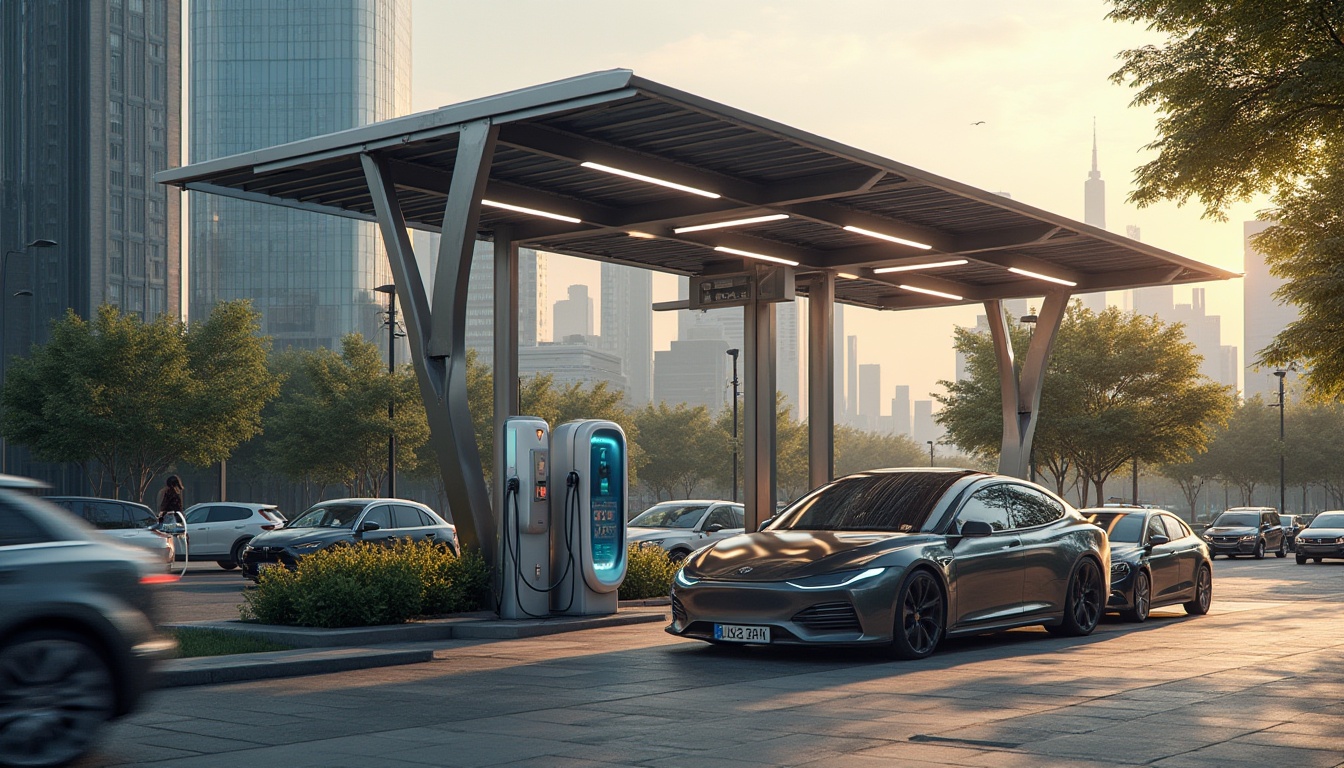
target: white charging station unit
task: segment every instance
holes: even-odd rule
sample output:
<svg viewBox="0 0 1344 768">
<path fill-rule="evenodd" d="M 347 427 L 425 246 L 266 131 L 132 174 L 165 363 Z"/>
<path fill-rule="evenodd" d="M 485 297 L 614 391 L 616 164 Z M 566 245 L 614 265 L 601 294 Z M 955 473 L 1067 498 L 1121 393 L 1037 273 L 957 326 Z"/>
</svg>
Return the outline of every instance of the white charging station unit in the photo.
<svg viewBox="0 0 1344 768">
<path fill-rule="evenodd" d="M 554 468 L 557 488 L 553 494 L 551 535 L 552 569 L 557 575 L 557 584 L 551 595 L 552 612 L 569 615 L 599 615 L 616 613 L 618 606 L 618 590 L 626 574 L 626 511 L 628 503 L 628 461 L 626 435 L 617 423 L 604 420 L 578 420 L 559 425 L 553 434 Z"/>
<path fill-rule="evenodd" d="M 550 614 L 551 563 L 550 546 L 550 437 L 548 424 L 540 418 L 517 416 L 506 419 L 503 429 L 505 467 L 501 473 L 500 555 L 498 562 L 502 564 L 500 616 L 507 619 L 544 617 Z"/>
</svg>

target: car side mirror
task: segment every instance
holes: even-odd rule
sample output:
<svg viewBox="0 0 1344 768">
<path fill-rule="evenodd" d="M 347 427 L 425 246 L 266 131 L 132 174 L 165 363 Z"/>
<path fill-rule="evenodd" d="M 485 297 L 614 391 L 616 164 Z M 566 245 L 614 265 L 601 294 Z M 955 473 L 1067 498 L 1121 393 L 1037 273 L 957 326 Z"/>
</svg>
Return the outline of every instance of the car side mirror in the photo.
<svg viewBox="0 0 1344 768">
<path fill-rule="evenodd" d="M 372 521 L 364 521 L 359 528 L 359 533 L 363 533 L 380 530 L 381 526 L 377 523 Z"/>
<path fill-rule="evenodd" d="M 976 520 L 964 521 L 961 526 L 960 535 L 965 538 L 979 538 L 991 536 L 994 532 L 992 527 L 988 522 Z"/>
<path fill-rule="evenodd" d="M 1168 536 L 1157 534 L 1149 536 L 1149 547 L 1160 546 L 1170 543 L 1170 539 Z"/>
<path fill-rule="evenodd" d="M 716 533 L 720 531 L 724 530 L 724 525 L 717 523 L 713 523 L 705 527 L 704 532 L 707 533 Z"/>
<path fill-rule="evenodd" d="M 762 531 L 778 517 L 777 515 L 764 519 L 759 525 L 757 530 Z"/>
</svg>

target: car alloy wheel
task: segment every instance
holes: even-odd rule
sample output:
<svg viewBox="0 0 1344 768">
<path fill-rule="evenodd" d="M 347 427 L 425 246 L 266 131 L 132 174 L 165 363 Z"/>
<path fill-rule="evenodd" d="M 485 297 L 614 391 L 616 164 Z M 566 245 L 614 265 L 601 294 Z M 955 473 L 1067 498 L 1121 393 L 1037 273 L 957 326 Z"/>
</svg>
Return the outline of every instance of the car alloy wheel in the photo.
<svg viewBox="0 0 1344 768">
<path fill-rule="evenodd" d="M 1286 544 L 1284 540 L 1281 540 L 1278 550 L 1276 553 L 1276 557 L 1281 558 L 1285 558 L 1287 553 Z"/>
<path fill-rule="evenodd" d="M 920 659 L 928 656 L 935 650 L 943 635 L 946 612 L 941 587 L 936 578 L 926 570 L 914 570 L 903 582 L 897 594 L 897 614 L 892 646 L 893 655 L 903 659 Z"/>
<path fill-rule="evenodd" d="M 1099 621 L 1102 610 L 1102 579 L 1099 567 L 1091 558 L 1084 558 L 1078 566 L 1068 585 L 1062 621 L 1057 625 L 1047 626 L 1047 630 L 1054 634 L 1064 636 L 1085 636 L 1091 634 Z"/>
<path fill-rule="evenodd" d="M 1254 552 L 1254 558 L 1258 560 L 1264 558 L 1265 554 L 1265 544 L 1262 538 L 1261 540 L 1257 540 L 1256 546 Z"/>
<path fill-rule="evenodd" d="M 1302 565 L 1307 564 L 1308 558 L 1298 552 L 1295 557 L 1296 562 L 1298 565 Z"/>
<path fill-rule="evenodd" d="M 80 635 L 62 631 L 36 631 L 19 635 L 0 649 L 0 765 L 37 766 L 60 765 L 71 761 L 91 748 L 99 728 L 114 715 L 115 695 L 112 671 L 101 653 Z"/>
<path fill-rule="evenodd" d="M 1133 594 L 1133 601 L 1132 608 L 1123 612 L 1123 616 L 1127 621 L 1142 622 L 1148 618 L 1151 605 L 1151 586 L 1148 574 L 1141 570 L 1136 573 Z"/>
<path fill-rule="evenodd" d="M 1212 598 L 1212 582 L 1211 569 L 1206 565 L 1199 565 L 1196 581 L 1196 591 L 1193 600 L 1182 605 L 1188 615 L 1205 615 L 1210 610 Z"/>
</svg>

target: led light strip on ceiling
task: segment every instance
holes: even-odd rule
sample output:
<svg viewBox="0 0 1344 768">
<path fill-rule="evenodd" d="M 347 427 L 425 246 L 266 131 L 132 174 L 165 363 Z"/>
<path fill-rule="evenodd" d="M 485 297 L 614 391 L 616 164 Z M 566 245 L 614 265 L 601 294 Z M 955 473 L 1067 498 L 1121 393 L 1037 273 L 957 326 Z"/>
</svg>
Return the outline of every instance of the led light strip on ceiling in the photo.
<svg viewBox="0 0 1344 768">
<path fill-rule="evenodd" d="M 1008 271 L 1020 275 L 1054 283 L 1071 287 L 1077 286 L 1076 282 L 1039 273 L 1015 267 L 1009 267 Z"/>
<path fill-rule="evenodd" d="M 958 301 L 963 300 L 962 296 L 925 288 L 904 284 L 898 286 L 903 290 Z"/>
<path fill-rule="evenodd" d="M 944 261 L 928 263 L 896 266 L 879 268 L 872 269 L 875 274 L 882 274 L 947 267 L 964 265 L 970 263 L 965 259 L 954 259 Z"/>
<path fill-rule="evenodd" d="M 670 188 L 709 198 L 714 199 L 721 198 L 720 194 L 681 184 L 593 162 L 581 162 L 581 166 L 587 168 Z"/>
<path fill-rule="evenodd" d="M 566 222 L 575 224 L 582 223 L 581 219 L 565 215 L 490 200 L 486 199 L 482 199 L 481 204 L 487 206 Z"/>
<path fill-rule="evenodd" d="M 845 225 L 843 229 L 847 231 L 886 241 L 908 246 L 924 250 L 929 250 L 933 247 L 930 245 L 865 229 L 858 227 Z"/>
<path fill-rule="evenodd" d="M 788 214 L 772 214 L 728 221 L 674 228 L 673 232 L 677 234 L 687 233 L 760 223 L 781 220 L 789 218 Z"/>
<path fill-rule="evenodd" d="M 721 246 L 717 246 L 713 250 L 720 252 L 744 257 L 759 260 L 793 266 L 798 266 L 798 261 L 762 254 Z"/>
</svg>

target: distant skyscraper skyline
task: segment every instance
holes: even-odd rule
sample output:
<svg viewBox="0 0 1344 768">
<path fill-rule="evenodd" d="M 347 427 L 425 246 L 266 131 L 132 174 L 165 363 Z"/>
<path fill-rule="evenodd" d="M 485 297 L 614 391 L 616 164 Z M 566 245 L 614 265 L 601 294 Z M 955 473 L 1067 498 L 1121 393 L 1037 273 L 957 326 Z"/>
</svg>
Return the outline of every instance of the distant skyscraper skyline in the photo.
<svg viewBox="0 0 1344 768">
<path fill-rule="evenodd" d="M 857 417 L 860 428 L 871 431 L 879 429 L 881 417 L 880 409 L 881 397 L 881 364 L 863 364 L 859 367 L 859 407 Z"/>
<path fill-rule="evenodd" d="M 1274 296 L 1274 292 L 1283 285 L 1283 280 L 1271 274 L 1263 253 L 1253 245 L 1252 239 L 1275 222 L 1257 220 L 1244 222 L 1243 229 L 1244 254 L 1243 302 L 1244 338 L 1243 351 L 1244 361 L 1244 395 L 1249 398 L 1259 395 L 1270 400 L 1277 399 L 1277 380 L 1269 367 L 1256 370 L 1256 360 L 1263 349 L 1269 345 L 1277 334 L 1298 318 L 1300 312 L 1296 306 L 1283 304 Z M 1296 377 L 1296 373 L 1289 373 L 1290 380 Z"/>
<path fill-rule="evenodd" d="M 909 385 L 897 385 L 894 389 L 894 396 L 891 403 L 893 434 L 911 436 L 911 410 L 910 389 Z"/>
<path fill-rule="evenodd" d="M 1084 223 L 1106 230 L 1105 183 L 1102 179 L 1099 169 L 1096 125 L 1094 117 L 1093 126 L 1092 166 L 1087 179 L 1084 183 Z M 1077 297 L 1085 308 L 1100 313 L 1106 309 L 1106 293 L 1102 291 L 1085 294 L 1081 294 Z"/>
<path fill-rule="evenodd" d="M 594 335 L 594 304 L 588 293 L 588 286 L 584 284 L 572 284 L 567 287 L 567 299 L 557 300 L 553 306 L 553 341 L 560 342 L 574 335 L 588 337 Z"/>
<path fill-rule="evenodd" d="M 334 0 L 320 8 L 262 0 L 193 0 L 190 6 L 190 161 L 198 162 L 387 120 L 410 112 L 410 0 Z M 190 317 L 203 320 L 219 301 L 248 298 L 262 315 L 262 332 L 272 336 L 277 349 L 335 347 L 346 333 L 359 332 L 381 344 L 378 286 L 391 282 L 390 268 L 375 224 L 207 194 L 191 194 Z"/>
<path fill-rule="evenodd" d="M 652 271 L 616 264 L 602 263 L 601 268 L 601 347 L 615 354 L 620 360 L 626 383 L 624 389 L 627 402 L 634 406 L 643 406 L 652 399 L 653 374 Z"/>
</svg>

